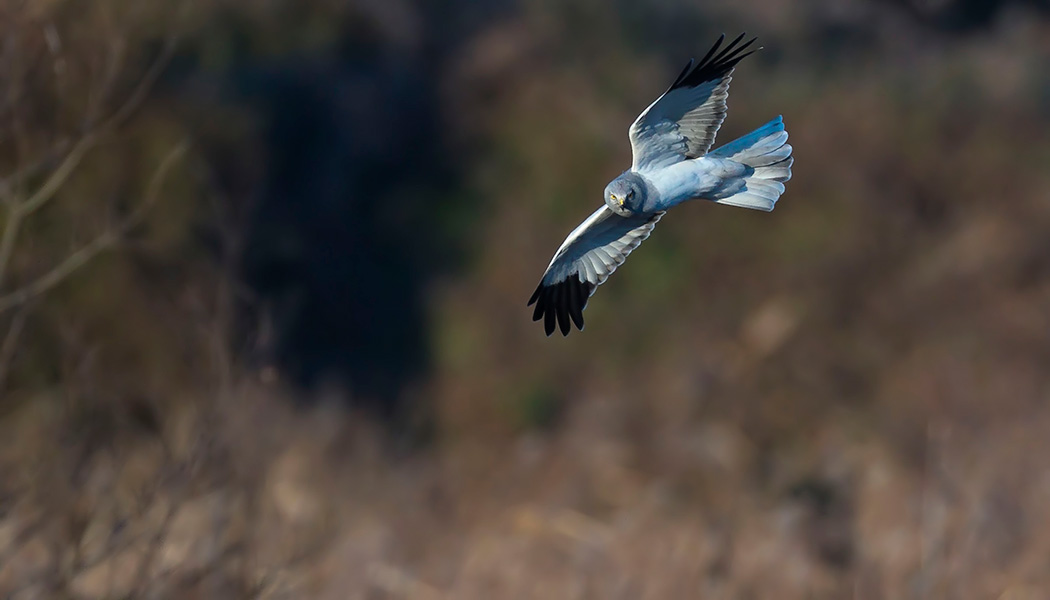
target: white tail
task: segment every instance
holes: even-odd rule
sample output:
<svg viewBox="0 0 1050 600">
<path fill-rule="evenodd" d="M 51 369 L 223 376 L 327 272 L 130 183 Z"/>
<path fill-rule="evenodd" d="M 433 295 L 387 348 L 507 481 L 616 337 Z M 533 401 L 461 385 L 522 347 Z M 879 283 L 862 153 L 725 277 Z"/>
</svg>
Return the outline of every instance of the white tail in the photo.
<svg viewBox="0 0 1050 600">
<path fill-rule="evenodd" d="M 750 168 L 750 172 L 743 178 L 743 187 L 733 186 L 731 194 L 713 200 L 718 203 L 766 211 L 771 211 L 785 188 L 783 184 L 791 178 L 792 155 L 792 147 L 787 143 L 788 135 L 785 130 L 782 117 L 778 116 L 758 129 L 709 153 L 712 158 L 728 159 L 742 164 Z"/>
</svg>

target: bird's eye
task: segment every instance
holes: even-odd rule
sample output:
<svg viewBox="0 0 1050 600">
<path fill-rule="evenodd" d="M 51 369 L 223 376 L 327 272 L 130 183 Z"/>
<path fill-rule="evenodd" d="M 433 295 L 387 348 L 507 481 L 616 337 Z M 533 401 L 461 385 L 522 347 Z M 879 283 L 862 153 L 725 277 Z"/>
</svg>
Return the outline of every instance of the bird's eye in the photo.
<svg viewBox="0 0 1050 600">
<path fill-rule="evenodd" d="M 629 190 L 627 194 L 627 198 L 629 198 L 633 197 L 634 193 L 634 190 Z"/>
</svg>

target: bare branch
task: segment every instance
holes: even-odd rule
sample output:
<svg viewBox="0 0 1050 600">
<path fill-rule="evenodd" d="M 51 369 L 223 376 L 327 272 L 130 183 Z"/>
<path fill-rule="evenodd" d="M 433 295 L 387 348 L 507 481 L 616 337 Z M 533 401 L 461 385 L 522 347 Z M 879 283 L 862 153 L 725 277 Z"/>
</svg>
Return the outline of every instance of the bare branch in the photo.
<svg viewBox="0 0 1050 600">
<path fill-rule="evenodd" d="M 149 211 L 159 198 L 161 188 L 168 173 L 175 163 L 183 157 L 190 147 L 189 142 L 184 140 L 171 149 L 159 164 L 147 188 L 144 201 L 130 213 L 118 227 L 117 234 L 124 234 L 142 222 Z"/>
<path fill-rule="evenodd" d="M 26 286 L 0 297 L 0 314 L 28 301 L 50 290 L 59 284 L 102 252 L 115 244 L 131 229 L 140 223 L 159 196 L 160 189 L 169 170 L 188 148 L 188 143 L 184 142 L 178 145 L 162 160 L 148 186 L 145 199 L 130 215 L 114 228 L 105 231 L 89 243 L 76 251 L 47 273 Z"/>
<path fill-rule="evenodd" d="M 112 129 L 122 124 L 138 108 L 161 74 L 173 55 L 176 46 L 177 38 L 173 36 L 166 40 L 159 56 L 151 65 L 126 101 L 101 127 L 106 130 Z"/>
<path fill-rule="evenodd" d="M 30 215 L 44 206 L 68 180 L 89 150 L 95 146 L 103 136 L 116 128 L 125 121 L 141 104 L 172 56 L 175 45 L 175 38 L 170 38 L 165 44 L 160 56 L 155 60 L 126 101 L 109 119 L 96 128 L 88 132 L 77 142 L 63 161 L 55 170 L 43 185 L 26 200 L 18 205 L 16 210 L 22 213 L 23 217 Z"/>
<path fill-rule="evenodd" d="M 0 286 L 2 286 L 6 275 L 7 268 L 10 262 L 19 230 L 23 219 L 21 212 L 17 210 L 17 206 L 9 206 L 7 213 L 7 217 L 2 235 L 0 238 Z"/>
<path fill-rule="evenodd" d="M 23 189 L 26 181 L 42 173 L 46 170 L 54 167 L 61 157 L 69 151 L 71 141 L 67 138 L 63 138 L 51 147 L 44 156 L 29 164 L 21 167 L 6 177 L 0 179 L 0 197 L 6 205 L 16 204 L 19 190 Z"/>
<path fill-rule="evenodd" d="M 25 322 L 30 311 L 31 303 L 26 303 L 17 311 L 10 323 L 6 334 L 3 341 L 0 345 L 0 393 L 5 389 L 7 377 L 9 373 L 11 364 L 14 358 L 14 354 L 18 346 L 18 341 L 24 328 Z"/>
<path fill-rule="evenodd" d="M 98 131 L 87 134 L 79 140 L 59 166 L 50 176 L 44 184 L 24 202 L 15 205 L 14 212 L 24 217 L 30 215 L 44 206 L 66 182 L 86 154 L 97 142 L 102 132 Z"/>
<path fill-rule="evenodd" d="M 106 102 L 110 98 L 123 65 L 126 46 L 125 41 L 118 37 L 111 42 L 99 84 L 94 89 L 90 90 L 88 95 L 89 99 L 85 113 L 84 124 L 85 129 L 89 129 L 91 125 L 95 123 Z"/>
<path fill-rule="evenodd" d="M 78 250 L 49 272 L 32 283 L 0 298 L 0 313 L 4 312 L 46 292 L 57 285 L 100 253 L 114 244 L 119 238 L 111 231 L 107 231 L 88 244 Z"/>
</svg>

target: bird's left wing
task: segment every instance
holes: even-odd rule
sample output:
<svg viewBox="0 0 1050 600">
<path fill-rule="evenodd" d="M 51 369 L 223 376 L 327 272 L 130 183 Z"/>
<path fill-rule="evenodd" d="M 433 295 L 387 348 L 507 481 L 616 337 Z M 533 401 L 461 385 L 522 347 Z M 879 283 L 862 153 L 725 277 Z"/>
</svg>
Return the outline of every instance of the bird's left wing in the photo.
<svg viewBox="0 0 1050 600">
<path fill-rule="evenodd" d="M 559 248 L 527 305 L 537 304 L 533 316 L 534 322 L 543 319 L 545 331 L 548 336 L 554 332 L 556 322 L 564 336 L 571 330 L 570 318 L 581 331 L 584 326 L 583 311 L 596 288 L 603 283 L 638 245 L 647 238 L 665 212 L 659 212 L 621 217 L 603 205 L 571 233 Z"/>
<path fill-rule="evenodd" d="M 632 171 L 642 171 L 669 166 L 686 159 L 702 156 L 710 150 L 717 132 L 725 118 L 729 84 L 735 65 L 755 50 L 745 51 L 754 43 L 755 37 L 742 45 L 743 33 L 719 51 L 726 36 L 721 36 L 695 67 L 692 59 L 664 94 L 643 111 L 630 128 L 629 133 L 633 155 Z"/>
</svg>

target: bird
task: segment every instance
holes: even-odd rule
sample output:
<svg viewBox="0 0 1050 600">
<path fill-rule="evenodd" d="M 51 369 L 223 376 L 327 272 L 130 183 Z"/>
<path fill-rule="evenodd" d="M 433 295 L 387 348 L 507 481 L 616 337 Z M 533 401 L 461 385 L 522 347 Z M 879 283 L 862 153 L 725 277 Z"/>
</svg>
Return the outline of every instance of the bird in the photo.
<svg viewBox="0 0 1050 600">
<path fill-rule="evenodd" d="M 737 63 L 758 49 L 752 47 L 757 38 L 742 43 L 743 33 L 726 45 L 723 33 L 700 61 L 690 60 L 668 89 L 643 111 L 628 129 L 633 158 L 631 167 L 611 181 L 604 190 L 604 203 L 568 235 L 552 258 L 527 306 L 535 305 L 533 321 L 542 320 L 547 337 L 558 327 L 566 337 L 574 324 L 581 332 L 584 328 L 583 312 L 594 292 L 650 234 L 669 209 L 688 200 L 702 199 L 721 204 L 771 212 L 790 178 L 793 159 L 782 114 L 752 132 L 712 151 L 715 137 L 726 116 L 729 85 Z"/>
</svg>

